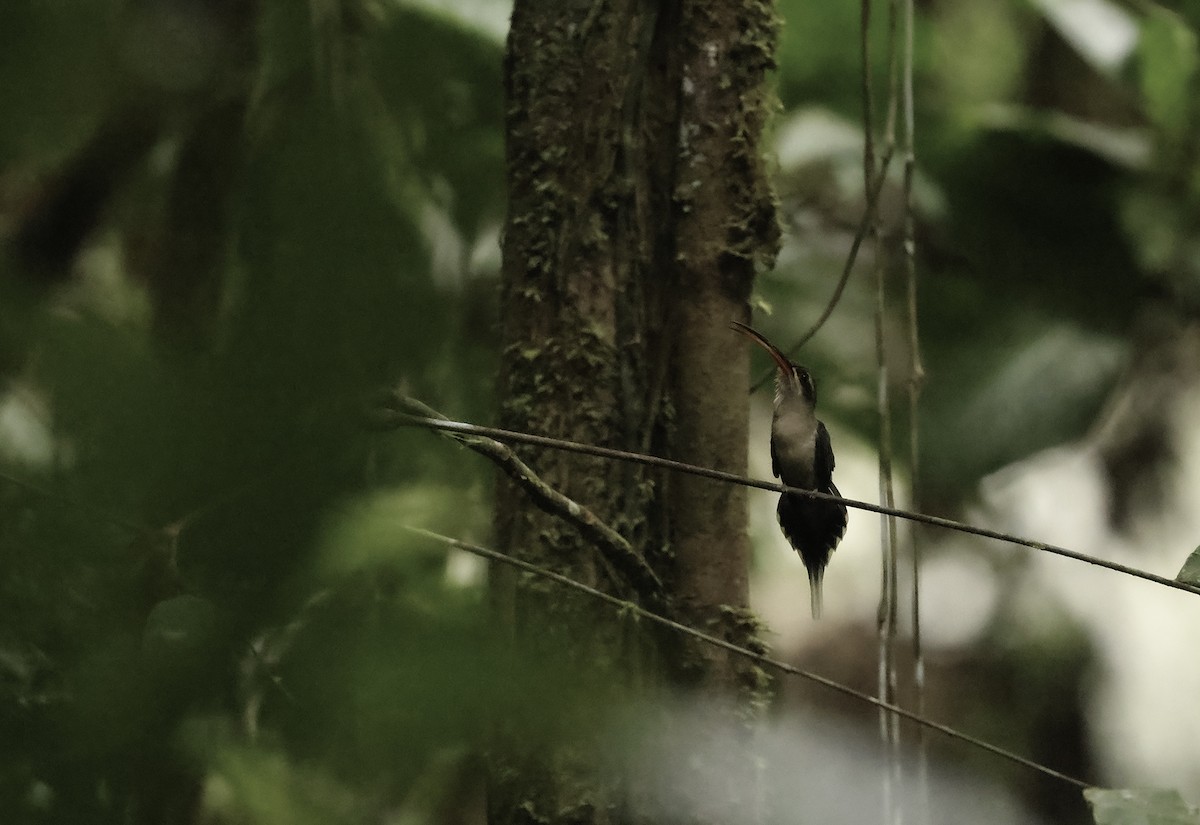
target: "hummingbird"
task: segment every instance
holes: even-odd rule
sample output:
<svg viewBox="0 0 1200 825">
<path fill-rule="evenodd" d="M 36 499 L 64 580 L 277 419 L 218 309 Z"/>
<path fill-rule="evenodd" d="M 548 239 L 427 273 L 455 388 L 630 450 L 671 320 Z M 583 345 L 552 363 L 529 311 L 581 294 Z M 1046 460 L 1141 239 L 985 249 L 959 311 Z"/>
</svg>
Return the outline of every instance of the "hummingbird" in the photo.
<svg viewBox="0 0 1200 825">
<path fill-rule="evenodd" d="M 787 486 L 816 491 L 841 497 L 832 479 L 835 461 L 829 435 L 824 423 L 815 417 L 816 389 L 810 373 L 806 368 L 791 361 L 762 335 L 747 325 L 733 321 L 730 328 L 744 334 L 768 352 L 778 368 L 770 442 L 773 474 Z M 848 518 L 846 506 L 840 502 L 819 499 L 784 492 L 779 499 L 777 517 L 783 534 L 802 559 L 809 578 L 812 616 L 819 619 L 822 609 L 822 585 L 824 572 L 832 554 L 844 535 Z"/>
</svg>

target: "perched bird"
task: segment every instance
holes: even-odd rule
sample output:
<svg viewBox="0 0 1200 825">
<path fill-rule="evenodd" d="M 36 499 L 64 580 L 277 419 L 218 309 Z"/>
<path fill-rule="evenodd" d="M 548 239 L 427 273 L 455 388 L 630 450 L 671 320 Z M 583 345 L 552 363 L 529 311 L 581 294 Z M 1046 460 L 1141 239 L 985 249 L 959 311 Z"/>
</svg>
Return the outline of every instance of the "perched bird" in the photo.
<svg viewBox="0 0 1200 825">
<path fill-rule="evenodd" d="M 807 369 L 792 362 L 763 336 L 750 327 L 735 321 L 730 326 L 766 349 L 778 367 L 770 444 L 773 473 L 784 485 L 841 496 L 832 479 L 835 460 L 828 432 L 824 424 L 815 416 L 816 395 L 815 386 Z M 812 616 L 819 619 L 822 607 L 822 582 L 825 569 L 847 526 L 847 509 L 843 503 L 808 497 L 793 493 L 782 493 L 777 508 L 778 520 L 783 533 L 805 564 L 810 584 Z"/>
</svg>

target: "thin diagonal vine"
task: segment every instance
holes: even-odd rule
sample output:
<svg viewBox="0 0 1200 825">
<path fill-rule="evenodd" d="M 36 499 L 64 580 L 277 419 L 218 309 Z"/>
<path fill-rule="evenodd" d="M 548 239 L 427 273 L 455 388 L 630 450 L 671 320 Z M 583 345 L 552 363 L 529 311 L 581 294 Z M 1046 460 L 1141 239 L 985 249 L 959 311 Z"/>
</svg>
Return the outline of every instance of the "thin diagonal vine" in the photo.
<svg viewBox="0 0 1200 825">
<path fill-rule="evenodd" d="M 421 528 L 405 527 L 409 532 L 551 581 L 575 590 L 625 613 L 637 616 L 782 673 L 802 678 L 909 720 L 919 725 L 1080 789 L 1091 787 L 1086 782 L 943 724 L 930 720 L 823 676 L 775 659 L 655 613 L 632 602 L 628 602 L 563 575 L 494 550 Z"/>
</svg>

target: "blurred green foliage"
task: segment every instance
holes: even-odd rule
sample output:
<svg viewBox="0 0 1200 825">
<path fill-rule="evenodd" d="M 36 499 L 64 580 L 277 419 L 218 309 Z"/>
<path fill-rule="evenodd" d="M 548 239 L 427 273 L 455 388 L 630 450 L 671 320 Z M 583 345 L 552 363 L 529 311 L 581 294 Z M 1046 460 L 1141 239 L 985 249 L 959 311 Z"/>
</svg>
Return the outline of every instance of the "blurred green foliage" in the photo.
<svg viewBox="0 0 1200 825">
<path fill-rule="evenodd" d="M 486 467 L 424 432 L 369 436 L 362 415 L 370 391 L 399 382 L 468 419 L 489 416 L 494 354 L 488 266 L 470 254 L 498 226 L 502 208 L 500 44 L 439 13 L 366 4 L 111 2 L 8 4 L 0 31 L 0 192 L 5 240 L 0 269 L 4 436 L 0 504 L 0 798 L 6 822 L 358 821 L 397 808 L 438 754 L 457 745 L 478 746 L 492 711 L 518 718 L 531 699 L 548 720 L 569 703 L 563 680 L 494 638 L 482 611 L 481 576 L 448 581 L 446 551 L 411 539 L 399 526 L 418 523 L 469 536 L 485 526 Z"/>
<path fill-rule="evenodd" d="M 923 484 L 930 501 L 952 506 L 969 494 L 979 476 L 1049 446 L 1077 438 L 1088 429 L 1128 360 L 1136 321 L 1152 328 L 1173 316 L 1194 314 L 1200 277 L 1200 159 L 1196 29 L 1200 7 L 1190 3 L 1134 8 L 1101 0 L 1077 4 L 968 2 L 923 4 L 916 22 L 917 236 L 921 337 L 928 379 L 922 405 Z M 761 280 L 762 297 L 774 316 L 764 324 L 782 342 L 806 329 L 831 295 L 861 198 L 861 91 L 856 4 L 784 2 L 780 5 L 785 24 L 779 87 L 785 109 L 779 130 L 789 141 L 781 172 L 785 214 L 795 231 L 777 269 Z M 824 379 L 827 414 L 875 439 L 871 263 L 868 251 L 835 319 L 801 355 Z M 871 45 L 878 152 L 883 150 L 888 112 L 887 8 L 873 11 Z M 894 221 L 900 171 L 893 162 L 894 186 L 884 189 L 881 209 L 886 249 L 898 254 L 900 227 Z M 888 337 L 898 392 L 904 392 L 908 355 L 899 326 Z M 858 133 L 859 141 L 830 140 L 829 130 L 810 127 L 822 112 Z M 887 283 L 888 302 L 903 318 L 904 290 L 899 266 L 892 266 Z"/>
</svg>

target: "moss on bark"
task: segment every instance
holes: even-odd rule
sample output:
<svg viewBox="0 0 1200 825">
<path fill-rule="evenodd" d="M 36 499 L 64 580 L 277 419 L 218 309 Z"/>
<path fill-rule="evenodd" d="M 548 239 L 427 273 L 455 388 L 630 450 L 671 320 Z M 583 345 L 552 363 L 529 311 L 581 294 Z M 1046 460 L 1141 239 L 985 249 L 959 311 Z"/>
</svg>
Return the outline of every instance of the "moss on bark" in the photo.
<svg viewBox="0 0 1200 825">
<path fill-rule="evenodd" d="M 755 270 L 771 264 L 779 241 L 774 201 L 763 167 L 760 141 L 772 103 L 764 79 L 772 67 L 777 25 L 772 4 L 764 0 L 705 0 L 698 2 L 516 0 L 506 59 L 509 213 L 503 240 L 501 426 L 613 447 L 650 452 L 725 470 L 745 472 L 748 357 L 727 322 L 744 317 Z M 524 457 L 552 485 L 584 504 L 621 533 L 657 568 L 686 618 L 741 644 L 753 644 L 755 627 L 747 612 L 748 547 L 744 490 L 627 463 L 524 447 Z M 589 765 L 588 742 L 565 742 L 558 752 L 523 753 L 511 746 L 495 758 L 490 808 L 492 822 L 577 821 L 603 823 L 621 818 L 620 782 Z M 641 652 L 615 617 L 575 601 L 545 598 L 514 577 L 498 574 L 493 593 L 497 609 L 518 633 L 549 625 L 576 629 L 580 668 L 597 668 L 596 683 L 617 694 Z M 527 504 L 520 492 L 501 481 L 496 507 L 497 542 L 502 549 L 616 593 L 622 589 L 575 532 Z M 719 653 L 676 642 L 662 649 L 669 662 L 660 675 L 663 681 L 728 695 L 749 708 L 762 690 L 762 674 Z"/>
</svg>

